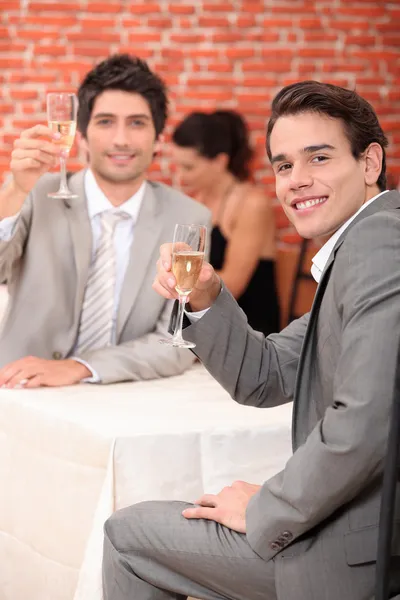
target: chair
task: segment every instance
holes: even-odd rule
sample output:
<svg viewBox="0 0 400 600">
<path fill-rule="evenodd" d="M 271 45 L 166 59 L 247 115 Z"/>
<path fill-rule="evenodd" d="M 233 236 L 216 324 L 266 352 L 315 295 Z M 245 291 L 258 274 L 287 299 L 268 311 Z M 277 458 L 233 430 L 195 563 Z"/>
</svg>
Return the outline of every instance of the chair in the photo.
<svg viewBox="0 0 400 600">
<path fill-rule="evenodd" d="M 294 279 L 293 282 L 291 294 L 289 302 L 288 319 L 288 324 L 302 314 L 296 314 L 299 293 L 300 289 L 300 284 L 304 281 L 315 283 L 310 271 L 307 259 L 307 252 L 309 248 L 309 240 L 303 239 L 301 243 L 299 255 Z"/>
<path fill-rule="evenodd" d="M 310 273 L 311 263 L 311 259 L 317 251 L 313 245 L 305 241 L 300 244 L 288 244 L 278 249 L 277 258 L 277 283 L 281 313 L 281 328 L 286 327 L 292 319 L 302 315 L 310 310 L 317 286 Z"/>
</svg>

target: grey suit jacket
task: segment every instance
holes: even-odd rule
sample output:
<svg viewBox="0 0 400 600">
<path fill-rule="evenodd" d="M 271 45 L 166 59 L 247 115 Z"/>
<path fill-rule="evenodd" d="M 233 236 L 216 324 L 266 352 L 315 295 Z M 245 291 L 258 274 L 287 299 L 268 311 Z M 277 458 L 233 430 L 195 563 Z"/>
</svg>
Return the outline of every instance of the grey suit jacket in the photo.
<svg viewBox="0 0 400 600">
<path fill-rule="evenodd" d="M 225 288 L 213 306 L 201 320 L 185 329 L 185 338 L 196 342 L 195 352 L 213 375 L 239 403 L 267 407 L 293 400 L 293 453 L 284 470 L 266 482 L 249 503 L 246 516 L 248 541 L 256 553 L 267 560 L 276 558 L 277 588 L 286 600 L 325 598 L 324 585 L 332 586 L 329 598 L 369 599 L 373 588 L 373 568 L 369 567 L 376 559 L 382 472 L 387 440 L 400 333 L 400 194 L 389 191 L 361 212 L 339 239 L 322 276 L 311 312 L 291 324 L 280 333 L 265 338 L 248 327 L 246 317 Z M 400 507 L 398 507 L 393 553 L 400 556 Z"/>
<path fill-rule="evenodd" d="M 84 189 L 84 170 L 70 177 L 69 187 L 79 196 L 75 199 L 63 200 L 48 198 L 47 193 L 58 188 L 59 174 L 52 174 L 42 177 L 24 203 L 11 241 L 0 241 L 0 280 L 7 280 L 10 297 L 9 307 L 2 328 L 0 340 L 0 366 L 27 355 L 56 359 L 70 356 L 76 342 L 83 298 L 91 257 L 92 235 Z M 85 353 L 81 356 L 99 375 L 103 383 L 148 379 L 179 374 L 191 365 L 194 359 L 190 352 L 161 345 L 157 340 L 167 334 L 171 303 L 160 297 L 152 288 L 160 244 L 171 240 L 176 222 L 210 225 L 210 214 L 208 209 L 179 192 L 159 183 L 148 182 L 134 234 L 134 238 L 120 300 L 117 322 L 117 345 Z"/>
</svg>

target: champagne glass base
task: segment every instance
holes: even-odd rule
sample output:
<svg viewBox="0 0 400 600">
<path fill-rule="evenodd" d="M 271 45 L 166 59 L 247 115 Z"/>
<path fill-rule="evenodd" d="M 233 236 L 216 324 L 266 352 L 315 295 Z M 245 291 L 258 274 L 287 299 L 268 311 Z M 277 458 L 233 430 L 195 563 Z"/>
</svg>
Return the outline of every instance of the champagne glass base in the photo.
<svg viewBox="0 0 400 600">
<path fill-rule="evenodd" d="M 192 342 L 183 340 L 181 341 L 175 341 L 171 338 L 172 339 L 159 339 L 159 343 L 170 346 L 174 347 L 185 348 L 192 348 L 196 347 L 196 344 Z"/>
<path fill-rule="evenodd" d="M 58 192 L 48 193 L 47 196 L 53 198 L 65 199 L 78 198 L 78 195 L 71 192 L 59 192 L 61 191 Z"/>
</svg>

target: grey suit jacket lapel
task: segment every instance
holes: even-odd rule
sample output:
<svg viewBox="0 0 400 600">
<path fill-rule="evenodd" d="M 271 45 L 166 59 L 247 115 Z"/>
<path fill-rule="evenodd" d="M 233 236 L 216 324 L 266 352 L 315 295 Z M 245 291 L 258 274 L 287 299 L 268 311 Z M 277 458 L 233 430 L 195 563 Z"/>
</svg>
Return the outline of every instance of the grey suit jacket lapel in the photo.
<svg viewBox="0 0 400 600">
<path fill-rule="evenodd" d="M 65 199 L 64 203 L 66 207 L 66 215 L 69 221 L 70 231 L 73 243 L 74 255 L 77 277 L 76 303 L 75 306 L 77 318 L 79 319 L 91 259 L 92 245 L 92 231 L 87 208 L 87 202 L 84 187 L 84 180 L 85 170 L 82 170 L 72 176 L 69 181 L 69 186 L 71 191 L 77 194 L 78 198 Z"/>
<path fill-rule="evenodd" d="M 159 237 L 163 227 L 162 210 L 162 206 L 149 182 L 147 183 L 145 193 L 137 222 L 134 227 L 134 234 L 133 241 L 130 252 L 130 257 L 122 289 L 118 314 L 117 327 L 117 336 L 119 336 L 134 305 L 153 256 L 154 250 L 159 243 Z"/>
<path fill-rule="evenodd" d="M 333 256 L 344 240 L 349 231 L 362 219 L 384 209 L 400 208 L 400 194 L 396 191 L 389 191 L 378 198 L 363 210 L 351 223 L 346 229 L 336 243 L 330 259 L 334 257 Z"/>
<path fill-rule="evenodd" d="M 303 399 L 307 403 L 308 396 L 306 384 L 310 383 L 309 374 L 311 373 L 312 351 L 317 320 L 317 318 L 325 290 L 328 282 L 331 269 L 334 259 L 334 252 L 332 252 L 318 285 L 310 313 L 310 317 L 303 344 L 299 360 L 298 369 L 296 379 L 292 417 L 292 442 L 293 452 L 304 442 L 307 436 L 307 432 L 302 430 L 303 428 L 299 427 L 299 416 Z"/>
<path fill-rule="evenodd" d="M 299 362 L 294 398 L 294 404 L 292 420 L 292 429 L 293 451 L 304 442 L 307 432 L 301 430 L 299 426 L 299 414 L 303 404 L 303 399 L 306 404 L 308 398 L 306 382 L 309 383 L 309 374 L 311 371 L 312 352 L 317 319 L 325 290 L 328 283 L 331 270 L 335 257 L 336 253 L 342 244 L 346 236 L 354 225 L 362 219 L 375 213 L 383 209 L 400 208 L 400 193 L 393 191 L 385 194 L 365 208 L 349 225 L 337 241 L 324 269 L 316 292 L 311 310 L 309 322 L 303 344 Z"/>
</svg>

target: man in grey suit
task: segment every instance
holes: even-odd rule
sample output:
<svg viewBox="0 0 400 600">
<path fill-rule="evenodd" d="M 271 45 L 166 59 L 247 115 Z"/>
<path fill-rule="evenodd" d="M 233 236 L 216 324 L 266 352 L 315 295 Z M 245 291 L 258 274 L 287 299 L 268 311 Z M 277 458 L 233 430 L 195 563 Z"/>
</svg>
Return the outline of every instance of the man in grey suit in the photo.
<svg viewBox="0 0 400 600">
<path fill-rule="evenodd" d="M 0 194 L 0 281 L 7 280 L 10 302 L 0 339 L 0 385 L 26 387 L 70 385 L 82 381 L 106 383 L 157 378 L 181 373 L 193 363 L 194 356 L 180 349 L 172 349 L 159 344 L 159 338 L 167 335 L 172 303 L 156 294 L 152 288 L 159 247 L 163 240 L 171 238 L 176 222 L 209 224 L 209 213 L 206 208 L 168 186 L 146 180 L 147 171 L 159 149 L 167 114 L 167 99 L 164 83 L 143 61 L 126 55 L 116 55 L 100 63 L 86 76 L 79 89 L 78 127 L 90 167 L 71 176 L 68 185 L 77 198 L 50 198 L 47 193 L 57 191 L 60 175 L 47 173 L 56 163 L 60 150 L 56 138 L 44 124 L 25 131 L 15 143 L 11 162 L 12 180 Z"/>
<path fill-rule="evenodd" d="M 277 197 L 301 236 L 326 241 L 313 260 L 313 273 L 319 284 L 311 312 L 267 338 L 249 328 L 245 316 L 211 268 L 205 265 L 190 301 L 189 325 L 184 331 L 185 338 L 196 343 L 195 353 L 237 402 L 265 408 L 293 400 L 293 454 L 282 471 L 260 486 L 238 481 L 215 495 L 206 494 L 194 504 L 146 502 L 119 511 L 105 523 L 104 590 L 106 600 L 162 600 L 192 596 L 211 600 L 231 598 L 237 600 L 369 600 L 373 599 L 383 462 L 385 455 L 400 333 L 400 194 L 385 191 L 385 136 L 371 106 L 354 92 L 313 81 L 292 84 L 280 91 L 274 100 L 267 133 L 267 151 L 275 173 Z M 175 298 L 169 245 L 163 245 L 154 287 L 166 298 Z M 400 556 L 400 509 L 393 534 L 393 556 Z M 400 572 L 393 567 L 390 596 L 400 598 Z"/>
</svg>

